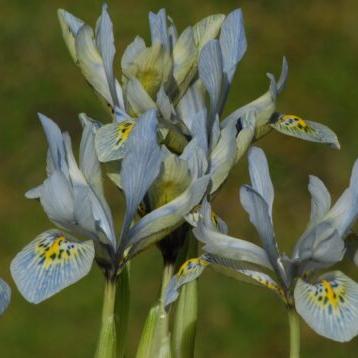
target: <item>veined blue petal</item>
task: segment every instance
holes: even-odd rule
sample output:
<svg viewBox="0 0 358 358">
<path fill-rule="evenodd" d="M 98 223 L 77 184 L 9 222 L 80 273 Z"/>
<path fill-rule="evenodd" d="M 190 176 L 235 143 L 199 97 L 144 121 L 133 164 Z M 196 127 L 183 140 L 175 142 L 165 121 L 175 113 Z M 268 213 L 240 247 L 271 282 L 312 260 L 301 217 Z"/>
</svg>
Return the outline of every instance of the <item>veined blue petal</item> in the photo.
<svg viewBox="0 0 358 358">
<path fill-rule="evenodd" d="M 108 4 L 103 4 L 102 8 L 102 12 L 97 22 L 96 31 L 96 44 L 103 61 L 103 65 L 110 93 L 112 98 L 112 102 L 114 106 L 118 106 L 124 108 L 123 100 L 122 95 L 122 91 L 120 86 L 115 79 L 113 65 L 115 53 L 114 39 L 112 22 L 108 13 Z M 120 89 L 119 93 L 117 93 L 117 89 Z"/>
<path fill-rule="evenodd" d="M 354 222 L 358 216 L 358 160 L 356 160 L 353 166 L 351 175 L 349 188 L 345 190 L 341 196 L 333 206 L 331 210 L 326 214 L 325 220 L 330 221 L 333 225 L 343 237 L 346 236 Z"/>
<path fill-rule="evenodd" d="M 216 145 L 213 149 L 209 156 L 210 160 L 210 168 L 209 170 L 211 177 L 212 182 L 211 193 L 214 193 L 223 183 L 226 179 L 235 162 L 236 156 L 236 131 L 234 123 L 230 123 L 229 125 L 222 130 L 220 134 L 220 138 Z"/>
<path fill-rule="evenodd" d="M 309 229 L 304 233 L 297 243 L 294 252 L 294 259 L 301 261 L 301 271 L 305 271 L 313 268 L 326 267 L 330 266 L 342 260 L 345 252 L 345 245 L 344 241 L 338 232 L 331 223 L 327 221 L 323 221 Z"/>
<path fill-rule="evenodd" d="M 128 241 L 127 232 L 139 205 L 150 186 L 159 173 L 160 167 L 162 160 L 162 154 L 159 146 L 157 142 L 157 120 L 155 110 L 150 110 L 140 117 L 128 140 L 127 146 L 128 150 L 126 157 L 122 160 L 121 179 L 121 185 L 124 191 L 126 200 L 126 212 L 122 229 L 121 240 L 122 250 Z"/>
<path fill-rule="evenodd" d="M 311 206 L 310 225 L 317 224 L 326 215 L 329 210 L 331 206 L 331 197 L 329 192 L 323 182 L 317 177 L 310 175 L 309 178 L 309 182 L 308 189 L 311 195 Z"/>
<path fill-rule="evenodd" d="M 200 54 L 198 67 L 199 71 L 199 76 L 204 85 L 208 92 L 210 98 L 211 110 L 211 115 L 215 116 L 219 111 L 218 105 L 219 106 L 221 102 L 222 89 L 223 81 L 223 60 L 220 45 L 218 40 L 210 40 L 203 48 Z"/>
<path fill-rule="evenodd" d="M 273 228 L 269 207 L 264 198 L 250 186 L 245 185 L 240 188 L 240 197 L 241 203 L 245 210 L 249 215 L 250 222 L 254 225 L 263 243 L 264 248 L 268 255 L 271 263 L 273 267 L 277 268 L 277 260 L 279 257 L 279 253 L 277 244 Z"/>
<path fill-rule="evenodd" d="M 96 131 L 101 127 L 98 123 L 86 116 L 87 115 L 83 113 L 79 116 L 81 121 L 83 129 L 80 146 L 79 163 L 79 167 L 85 178 L 88 184 L 94 191 L 98 196 L 104 198 L 103 188 L 101 167 L 95 149 L 95 139 Z"/>
<path fill-rule="evenodd" d="M 95 253 L 93 241 L 77 242 L 57 230 L 49 230 L 40 235 L 15 256 L 11 264 L 10 268 L 12 276 L 19 290 L 26 300 L 32 303 L 39 303 L 79 280 L 87 274 L 91 268 Z"/>
<path fill-rule="evenodd" d="M 245 32 L 244 25 L 243 17 L 241 9 L 237 9 L 230 13 L 225 19 L 222 25 L 220 36 L 219 40 L 223 58 L 223 70 L 227 77 L 228 84 L 231 83 L 238 63 L 242 58 L 245 53 L 247 48 L 247 44 Z"/>
<path fill-rule="evenodd" d="M 192 178 L 198 178 L 203 176 L 207 172 L 208 166 L 207 155 L 200 142 L 196 136 L 186 145 L 183 152 L 180 157 L 182 159 L 186 161 L 188 165 Z"/>
<path fill-rule="evenodd" d="M 205 244 L 203 248 L 205 252 L 238 261 L 251 263 L 271 270 L 273 269 L 268 256 L 262 248 L 250 242 L 243 240 L 234 238 L 217 231 L 216 226 L 213 222 L 213 216 L 210 205 L 205 199 L 200 213 L 201 217 L 198 221 L 196 227 L 192 230 L 197 239 Z"/>
<path fill-rule="evenodd" d="M 274 197 L 274 190 L 270 175 L 267 159 L 262 149 L 255 147 L 251 147 L 248 153 L 249 169 L 251 184 L 252 188 L 262 196 L 266 202 L 268 206 L 271 219 L 272 221 L 272 209 Z"/>
<path fill-rule="evenodd" d="M 141 37 L 137 36 L 136 36 L 133 42 L 130 43 L 126 48 L 121 59 L 121 65 L 122 69 L 125 69 L 131 65 L 131 63 L 135 61 L 136 57 L 146 49 L 146 46 L 144 41 Z"/>
<path fill-rule="evenodd" d="M 125 89 L 126 100 L 129 106 L 129 110 L 138 116 L 151 109 L 155 109 L 157 108 L 156 104 L 149 95 L 144 88 L 140 81 L 136 77 L 131 77 L 126 84 Z"/>
<path fill-rule="evenodd" d="M 66 159 L 65 150 L 65 146 L 62 133 L 60 129 L 54 121 L 44 115 L 39 112 L 38 116 L 43 127 L 46 137 L 49 146 L 48 165 L 52 166 L 52 170 L 59 170 L 68 178 L 69 175 L 68 170 L 68 165 Z"/>
<path fill-rule="evenodd" d="M 67 227 L 68 223 L 73 223 L 74 209 L 74 199 L 71 186 L 65 176 L 61 172 L 57 171 L 47 179 L 44 182 L 42 187 L 40 200 L 43 207 L 49 219 L 62 227 Z"/>
<path fill-rule="evenodd" d="M 167 204 L 151 212 L 145 216 L 135 225 L 131 229 L 129 233 L 130 240 L 129 244 L 134 246 L 130 253 L 133 255 L 159 240 L 173 230 L 176 226 L 184 221 L 184 216 L 189 213 L 189 211 L 199 203 L 206 192 L 210 177 L 207 175 L 200 178 L 193 180 L 190 186 L 179 196 Z"/>
<path fill-rule="evenodd" d="M 205 102 L 205 89 L 202 84 L 198 79 L 194 84 L 190 86 L 184 95 L 179 102 L 177 108 L 176 106 L 177 113 L 182 121 L 188 129 L 191 136 L 197 138 L 198 142 L 206 153 L 208 149 L 208 123 L 207 112 Z"/>
<path fill-rule="evenodd" d="M 10 302 L 11 298 L 11 290 L 9 286 L 4 280 L 0 279 L 0 315 L 4 313 L 4 312 L 7 308 Z"/>
<path fill-rule="evenodd" d="M 152 12 L 149 13 L 149 19 L 151 35 L 151 39 L 153 44 L 157 42 L 161 44 L 165 48 L 169 51 L 170 49 L 170 45 L 168 32 L 167 19 L 166 10 L 164 9 L 160 9 L 158 13 L 156 14 Z"/>
<path fill-rule="evenodd" d="M 301 279 L 298 280 L 294 292 L 295 303 L 297 311 L 311 328 L 319 334 L 330 339 L 340 342 L 344 342 L 349 341 L 358 334 L 358 284 L 339 271 L 335 271 L 326 274 L 322 276 L 315 282 L 311 284 Z"/>
</svg>

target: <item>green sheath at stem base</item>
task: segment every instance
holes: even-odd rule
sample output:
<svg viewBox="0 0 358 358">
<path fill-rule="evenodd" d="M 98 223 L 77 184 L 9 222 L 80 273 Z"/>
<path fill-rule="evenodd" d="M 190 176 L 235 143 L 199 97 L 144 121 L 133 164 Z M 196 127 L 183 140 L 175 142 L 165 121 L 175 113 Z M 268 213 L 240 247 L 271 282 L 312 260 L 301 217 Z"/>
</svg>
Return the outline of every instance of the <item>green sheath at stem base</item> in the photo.
<svg viewBox="0 0 358 358">
<path fill-rule="evenodd" d="M 102 314 L 101 327 L 96 354 L 94 358 L 116 358 L 116 347 L 117 343 L 116 338 L 116 326 L 115 309 L 116 287 L 116 282 L 107 278 L 105 282 L 104 297 Z"/>
<path fill-rule="evenodd" d="M 290 332 L 290 358 L 299 358 L 300 356 L 300 319 L 297 313 L 294 308 L 290 308 L 288 311 L 289 324 Z"/>
</svg>

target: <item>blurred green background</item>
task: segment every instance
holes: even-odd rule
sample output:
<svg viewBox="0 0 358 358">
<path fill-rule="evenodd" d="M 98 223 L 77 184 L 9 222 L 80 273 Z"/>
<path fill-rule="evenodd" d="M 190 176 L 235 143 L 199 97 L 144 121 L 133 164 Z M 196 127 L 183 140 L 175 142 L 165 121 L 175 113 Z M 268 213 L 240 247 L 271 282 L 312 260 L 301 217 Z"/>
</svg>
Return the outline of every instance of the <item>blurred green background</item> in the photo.
<svg viewBox="0 0 358 358">
<path fill-rule="evenodd" d="M 17 292 L 9 274 L 9 263 L 16 253 L 39 233 L 52 227 L 38 203 L 24 199 L 23 193 L 44 179 L 46 143 L 35 113 L 39 111 L 56 120 L 62 128 L 68 130 L 78 145 L 80 130 L 77 114 L 83 112 L 103 121 L 108 120 L 107 115 L 73 63 L 63 42 L 55 10 L 62 7 L 93 24 L 99 14 L 101 2 L 92 0 L 28 0 L 0 0 L 0 97 L 1 117 L 0 144 L 1 148 L 0 195 L 0 276 L 6 279 L 13 288 L 13 299 L 7 312 L 0 319 L 0 356 L 5 358 L 26 357 L 92 357 L 95 347 L 102 300 L 103 278 L 96 266 L 86 278 L 40 305 L 30 305 Z M 248 52 L 239 66 L 236 79 L 229 98 L 227 112 L 262 94 L 269 87 L 265 72 L 279 73 L 282 55 L 287 55 L 290 67 L 288 86 L 279 101 L 279 110 L 294 113 L 329 125 L 338 135 L 342 145 L 342 151 L 334 151 L 325 146 L 303 142 L 274 132 L 259 142 L 268 155 L 276 193 L 274 216 L 277 234 L 282 249 L 289 253 L 294 241 L 303 231 L 309 216 L 308 175 L 312 173 L 322 177 L 335 199 L 346 186 L 354 159 L 358 156 L 358 86 L 358 2 L 354 0 L 319 0 L 315 1 L 253 0 L 233 1 L 229 0 L 123 1 L 109 1 L 111 15 L 114 22 L 118 54 L 138 33 L 148 39 L 147 12 L 165 7 L 180 29 L 212 13 L 227 13 L 237 7 L 243 7 L 248 41 Z M 208 270 L 200 282 L 200 316 L 198 330 L 196 357 L 287 357 L 288 329 L 285 309 L 271 292 L 242 284 Z M 150 306 L 157 297 L 161 270 L 161 257 L 154 248 L 135 260 L 132 266 L 132 303 L 130 324 L 129 357 L 133 357 L 144 320 Z M 215 202 L 216 211 L 228 222 L 233 235 L 256 241 L 257 237 L 239 203 L 238 187 L 247 181 L 247 160 L 241 160 Z M 321 338 L 302 323 L 302 357 L 357 357 L 358 339 L 343 345 Z M 120 220 L 121 205 L 119 196 L 110 196 L 116 219 Z M 344 270 L 357 280 L 357 269 L 345 263 Z"/>
</svg>

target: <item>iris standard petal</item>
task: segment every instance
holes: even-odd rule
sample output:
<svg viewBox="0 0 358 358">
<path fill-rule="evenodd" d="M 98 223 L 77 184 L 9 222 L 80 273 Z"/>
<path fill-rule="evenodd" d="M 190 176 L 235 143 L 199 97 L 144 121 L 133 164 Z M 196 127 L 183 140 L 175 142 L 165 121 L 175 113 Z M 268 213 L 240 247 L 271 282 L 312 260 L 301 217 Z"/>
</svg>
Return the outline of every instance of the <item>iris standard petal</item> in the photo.
<svg viewBox="0 0 358 358">
<path fill-rule="evenodd" d="M 128 140 L 128 153 L 122 161 L 121 176 L 121 185 L 124 191 L 126 200 L 126 212 L 122 229 L 121 239 L 123 248 L 128 241 L 126 235 L 134 216 L 141 201 L 156 177 L 158 176 L 162 159 L 162 153 L 157 142 L 157 120 L 155 110 L 150 110 L 140 117 Z"/>
<path fill-rule="evenodd" d="M 309 182 L 308 189 L 311 195 L 311 208 L 310 221 L 310 225 L 313 225 L 317 223 L 322 220 L 329 210 L 331 206 L 331 197 L 329 192 L 323 182 L 317 177 L 310 175 L 309 178 Z"/>
<path fill-rule="evenodd" d="M 238 63 L 242 58 L 245 53 L 247 48 L 247 44 L 244 26 L 243 15 L 241 9 L 237 9 L 230 13 L 225 19 L 222 25 L 219 41 L 223 57 L 223 70 L 227 77 L 228 83 L 231 83 Z"/>
<path fill-rule="evenodd" d="M 274 190 L 270 175 L 267 159 L 262 149 L 255 147 L 251 147 L 248 153 L 249 171 L 251 183 L 252 188 L 256 191 L 263 197 L 266 202 L 268 206 L 271 219 L 272 221 L 272 209 L 274 197 Z"/>
<path fill-rule="evenodd" d="M 255 227 L 263 244 L 263 246 L 269 257 L 271 263 L 273 267 L 277 267 L 277 261 L 279 254 L 272 223 L 269 207 L 264 198 L 251 187 L 246 185 L 240 188 L 240 197 L 241 203 L 245 210 L 248 214 L 251 222 Z"/>
</svg>

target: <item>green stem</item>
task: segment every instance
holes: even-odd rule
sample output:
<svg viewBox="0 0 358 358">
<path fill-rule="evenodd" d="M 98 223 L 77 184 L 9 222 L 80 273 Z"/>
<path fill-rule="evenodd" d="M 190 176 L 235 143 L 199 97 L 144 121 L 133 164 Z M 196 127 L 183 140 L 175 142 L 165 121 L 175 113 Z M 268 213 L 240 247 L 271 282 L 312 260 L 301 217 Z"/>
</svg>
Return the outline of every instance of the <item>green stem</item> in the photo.
<svg viewBox="0 0 358 358">
<path fill-rule="evenodd" d="M 118 358 L 122 358 L 125 356 L 125 352 L 127 337 L 129 317 L 130 303 L 130 263 L 128 262 L 125 266 L 120 274 L 119 278 L 118 285 L 117 284 L 119 290 L 117 294 L 116 305 L 115 310 L 117 314 L 116 317 L 119 318 L 119 322 L 117 322 L 117 337 L 118 335 L 117 344 L 117 348 Z"/>
<path fill-rule="evenodd" d="M 174 265 L 167 263 L 164 266 L 162 280 L 162 284 L 159 302 L 151 308 L 146 320 L 138 347 L 136 358 L 166 358 L 171 357 L 170 346 L 169 319 L 169 315 L 165 310 L 164 303 L 166 287 L 174 273 Z"/>
<path fill-rule="evenodd" d="M 164 306 L 165 297 L 167 285 L 173 276 L 174 272 L 174 264 L 170 263 L 165 263 L 163 271 L 162 282 L 162 284 L 160 296 L 160 306 L 162 337 L 167 336 L 169 333 L 169 315 Z"/>
<path fill-rule="evenodd" d="M 298 315 L 294 308 L 289 308 L 288 313 L 290 332 L 290 358 L 299 358 L 300 354 L 300 320 Z"/>
<path fill-rule="evenodd" d="M 116 358 L 116 327 L 115 308 L 116 286 L 116 281 L 107 278 L 105 282 L 104 297 L 102 313 L 101 328 L 95 358 Z"/>
<path fill-rule="evenodd" d="M 178 299 L 175 306 L 173 325 L 171 337 L 172 353 L 174 358 L 179 358 L 183 357 L 187 358 L 194 357 L 196 332 L 198 309 L 198 284 L 197 279 L 183 286 L 180 291 Z M 186 254 L 183 259 L 185 260 L 198 256 L 198 247 L 196 239 L 189 233 L 185 252 Z"/>
</svg>

